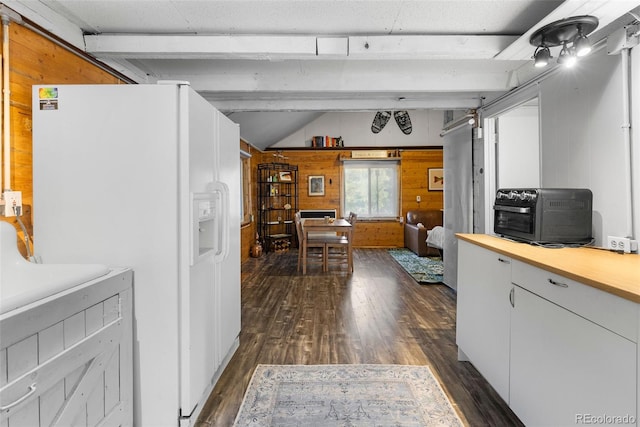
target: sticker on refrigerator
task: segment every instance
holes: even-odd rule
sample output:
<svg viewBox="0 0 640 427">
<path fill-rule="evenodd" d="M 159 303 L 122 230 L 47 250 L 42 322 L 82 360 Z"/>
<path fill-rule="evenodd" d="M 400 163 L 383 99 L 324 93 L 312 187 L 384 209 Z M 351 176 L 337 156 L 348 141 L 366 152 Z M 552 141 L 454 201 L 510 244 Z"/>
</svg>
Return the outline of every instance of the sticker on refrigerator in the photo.
<svg viewBox="0 0 640 427">
<path fill-rule="evenodd" d="M 43 87 L 38 89 L 39 98 L 39 102 L 40 110 L 58 110 L 58 89 L 55 87 Z"/>
</svg>

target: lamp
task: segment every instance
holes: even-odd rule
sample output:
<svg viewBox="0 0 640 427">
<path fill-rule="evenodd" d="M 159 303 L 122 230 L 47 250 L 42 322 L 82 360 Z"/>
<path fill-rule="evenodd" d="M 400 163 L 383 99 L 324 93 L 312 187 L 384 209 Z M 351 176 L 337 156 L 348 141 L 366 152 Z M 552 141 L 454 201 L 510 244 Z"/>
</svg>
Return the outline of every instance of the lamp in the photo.
<svg viewBox="0 0 640 427">
<path fill-rule="evenodd" d="M 534 32 L 530 39 L 530 44 L 537 47 L 533 57 L 535 67 L 543 67 L 547 65 L 551 57 L 550 47 L 563 46 L 558 58 L 558 63 L 569 67 L 575 64 L 577 57 L 586 56 L 591 50 L 591 44 L 586 36 L 596 29 L 599 23 L 597 17 L 586 15 L 562 19 L 548 24 Z"/>
</svg>

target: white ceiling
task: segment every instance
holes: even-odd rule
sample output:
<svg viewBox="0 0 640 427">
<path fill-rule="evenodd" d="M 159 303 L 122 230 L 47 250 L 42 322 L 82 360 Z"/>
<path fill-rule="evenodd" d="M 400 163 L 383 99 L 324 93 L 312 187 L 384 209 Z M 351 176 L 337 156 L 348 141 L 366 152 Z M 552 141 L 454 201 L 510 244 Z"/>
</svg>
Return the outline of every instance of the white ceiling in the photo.
<svg viewBox="0 0 640 427">
<path fill-rule="evenodd" d="M 570 16 L 589 14 L 600 18 L 600 26 L 590 38 L 597 40 L 606 36 L 605 27 L 622 19 L 627 12 L 640 6 L 640 1 L 612 0 L 193 0 L 126 1 L 122 0 L 8 0 L 2 2 L 26 18 L 84 50 L 139 83 L 152 83 L 158 80 L 186 80 L 197 91 L 241 125 L 241 136 L 259 148 L 265 148 L 302 127 L 305 123 L 326 111 L 354 111 L 386 109 L 459 109 L 474 108 L 522 84 L 536 75 L 531 59 L 534 48 L 528 44 L 529 34 L 544 24 Z"/>
</svg>

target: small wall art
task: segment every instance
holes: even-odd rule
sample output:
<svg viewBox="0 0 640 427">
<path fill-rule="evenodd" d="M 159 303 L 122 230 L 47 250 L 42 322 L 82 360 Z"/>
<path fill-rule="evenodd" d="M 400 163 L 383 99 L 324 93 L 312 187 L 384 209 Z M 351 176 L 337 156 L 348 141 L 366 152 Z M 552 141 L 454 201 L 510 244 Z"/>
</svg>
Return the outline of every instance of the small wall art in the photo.
<svg viewBox="0 0 640 427">
<path fill-rule="evenodd" d="M 324 188 L 324 176 L 309 176 L 309 196 L 324 196 L 325 193 Z"/>
<path fill-rule="evenodd" d="M 443 191 L 444 185 L 444 172 L 442 168 L 428 168 L 428 191 Z"/>
<path fill-rule="evenodd" d="M 283 182 L 291 182 L 292 180 L 291 172 L 289 171 L 280 171 L 279 174 L 279 180 Z"/>
</svg>

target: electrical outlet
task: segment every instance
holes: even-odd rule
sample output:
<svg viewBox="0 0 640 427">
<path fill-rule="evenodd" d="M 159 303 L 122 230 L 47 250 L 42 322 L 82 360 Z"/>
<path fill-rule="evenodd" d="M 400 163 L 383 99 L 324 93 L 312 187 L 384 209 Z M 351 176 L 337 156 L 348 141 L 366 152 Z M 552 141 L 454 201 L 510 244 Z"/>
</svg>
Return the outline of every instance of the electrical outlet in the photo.
<svg viewBox="0 0 640 427">
<path fill-rule="evenodd" d="M 4 217 L 12 217 L 16 216 L 16 212 L 21 212 L 22 208 L 22 196 L 20 191 L 6 191 L 3 193 L 4 205 Z"/>
<path fill-rule="evenodd" d="M 607 239 L 608 245 L 608 249 L 628 253 L 630 253 L 632 248 L 631 241 L 629 238 L 620 237 L 612 236 L 608 236 Z"/>
<path fill-rule="evenodd" d="M 419 196 L 416 196 L 416 200 L 417 202 L 421 202 L 421 196 L 417 195 Z"/>
</svg>

